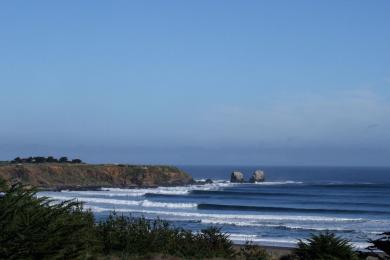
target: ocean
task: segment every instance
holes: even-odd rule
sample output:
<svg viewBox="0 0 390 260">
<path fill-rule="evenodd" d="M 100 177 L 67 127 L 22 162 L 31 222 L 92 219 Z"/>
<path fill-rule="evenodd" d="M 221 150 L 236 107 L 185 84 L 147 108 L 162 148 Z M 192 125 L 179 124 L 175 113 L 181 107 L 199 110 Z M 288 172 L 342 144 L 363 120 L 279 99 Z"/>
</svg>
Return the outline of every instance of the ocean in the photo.
<svg viewBox="0 0 390 260">
<path fill-rule="evenodd" d="M 180 168 L 191 174 L 197 180 L 209 178 L 213 180 L 212 184 L 177 187 L 164 187 L 145 189 L 130 189 L 106 188 L 96 191 L 78 191 L 40 192 L 38 196 L 47 196 L 60 200 L 75 199 L 85 202 L 85 207 L 93 211 L 97 219 L 105 218 L 112 209 L 121 214 L 129 214 L 153 219 L 158 217 L 168 221 L 174 225 L 197 231 L 211 225 L 221 227 L 223 231 L 228 233 L 234 242 L 241 243 L 248 241 L 263 245 L 289 247 L 293 247 L 299 239 L 305 239 L 313 233 L 329 230 L 344 238 L 351 240 L 356 247 L 362 249 L 368 246 L 367 239 L 377 237 L 381 232 L 390 231 L 390 168 L 369 167 L 292 167 L 231 166 L 181 166 Z M 255 169 L 265 170 L 266 182 L 253 184 L 234 184 L 229 182 L 230 174 L 233 170 L 240 170 L 248 179 Z"/>
</svg>

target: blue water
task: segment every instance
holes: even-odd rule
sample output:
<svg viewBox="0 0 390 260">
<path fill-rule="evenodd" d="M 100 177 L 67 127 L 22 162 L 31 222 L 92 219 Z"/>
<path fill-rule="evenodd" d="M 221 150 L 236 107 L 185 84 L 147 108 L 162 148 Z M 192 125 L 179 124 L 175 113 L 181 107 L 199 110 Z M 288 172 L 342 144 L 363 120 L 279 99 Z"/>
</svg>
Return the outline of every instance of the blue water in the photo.
<svg viewBox="0 0 390 260">
<path fill-rule="evenodd" d="M 73 198 L 86 202 L 86 207 L 91 209 L 98 218 L 105 217 L 112 210 L 126 214 L 151 218 L 159 217 L 168 220 L 174 225 L 197 231 L 210 225 L 219 226 L 224 231 L 230 234 L 231 239 L 238 243 L 242 243 L 248 240 L 264 245 L 283 246 L 294 246 L 297 240 L 306 238 L 312 233 L 330 230 L 345 238 L 351 239 L 356 247 L 363 248 L 367 246 L 367 239 L 375 237 L 382 232 L 390 230 L 390 168 L 313 167 L 261 167 L 217 166 L 180 166 L 196 179 L 213 179 L 215 183 L 206 185 L 193 185 L 185 187 L 173 187 L 146 189 L 115 189 L 109 188 L 98 191 L 78 191 L 44 192 L 39 194 L 62 200 Z M 248 178 L 255 169 L 263 169 L 266 174 L 266 182 L 255 184 L 233 184 L 229 182 L 230 173 L 234 170 L 241 170 Z"/>
</svg>

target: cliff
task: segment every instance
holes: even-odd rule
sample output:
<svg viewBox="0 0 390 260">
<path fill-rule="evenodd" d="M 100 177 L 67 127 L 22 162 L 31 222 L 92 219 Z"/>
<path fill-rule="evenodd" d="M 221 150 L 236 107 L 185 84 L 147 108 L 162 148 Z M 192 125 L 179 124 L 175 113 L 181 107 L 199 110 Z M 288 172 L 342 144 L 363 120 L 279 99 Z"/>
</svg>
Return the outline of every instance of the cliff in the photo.
<svg viewBox="0 0 390 260">
<path fill-rule="evenodd" d="M 0 177 L 10 183 L 20 182 L 24 184 L 46 189 L 73 188 L 78 188 L 109 187 L 141 187 L 164 186 L 186 185 L 193 182 L 192 177 L 184 172 L 175 167 L 165 166 L 144 166 L 104 164 L 104 165 L 56 163 L 43 163 L 41 164 L 14 164 L 0 165 Z"/>
</svg>

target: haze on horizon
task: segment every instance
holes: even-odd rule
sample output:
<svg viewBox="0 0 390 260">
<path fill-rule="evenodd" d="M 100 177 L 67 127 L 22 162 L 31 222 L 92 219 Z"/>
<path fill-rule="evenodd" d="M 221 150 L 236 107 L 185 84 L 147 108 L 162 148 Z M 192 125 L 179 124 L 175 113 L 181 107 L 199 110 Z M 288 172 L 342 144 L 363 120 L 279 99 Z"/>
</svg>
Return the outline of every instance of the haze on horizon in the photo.
<svg viewBox="0 0 390 260">
<path fill-rule="evenodd" d="M 0 9 L 0 161 L 18 156 L 45 155 L 79 157 L 88 162 L 106 162 L 192 164 L 323 165 L 360 165 L 390 166 L 390 1 L 307 1 L 162 1 L 158 2 L 132 1 L 37 1 L 31 2 L 1 1 Z"/>
</svg>

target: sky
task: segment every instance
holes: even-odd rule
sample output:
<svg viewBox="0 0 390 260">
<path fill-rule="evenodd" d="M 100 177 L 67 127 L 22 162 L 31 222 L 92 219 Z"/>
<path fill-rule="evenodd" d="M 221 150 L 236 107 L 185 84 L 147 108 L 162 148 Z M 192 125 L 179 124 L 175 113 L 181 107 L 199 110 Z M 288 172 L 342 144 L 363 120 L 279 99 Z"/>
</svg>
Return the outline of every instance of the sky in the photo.
<svg viewBox="0 0 390 260">
<path fill-rule="evenodd" d="M 228 0 L 200 1 L 87 1 L 23 1 L 0 1 L 0 161 L 18 156 L 43 155 L 78 157 L 88 162 L 144 163 L 158 164 L 281 165 L 390 166 L 390 1 L 331 0 L 327 1 L 232 1 Z"/>
</svg>

